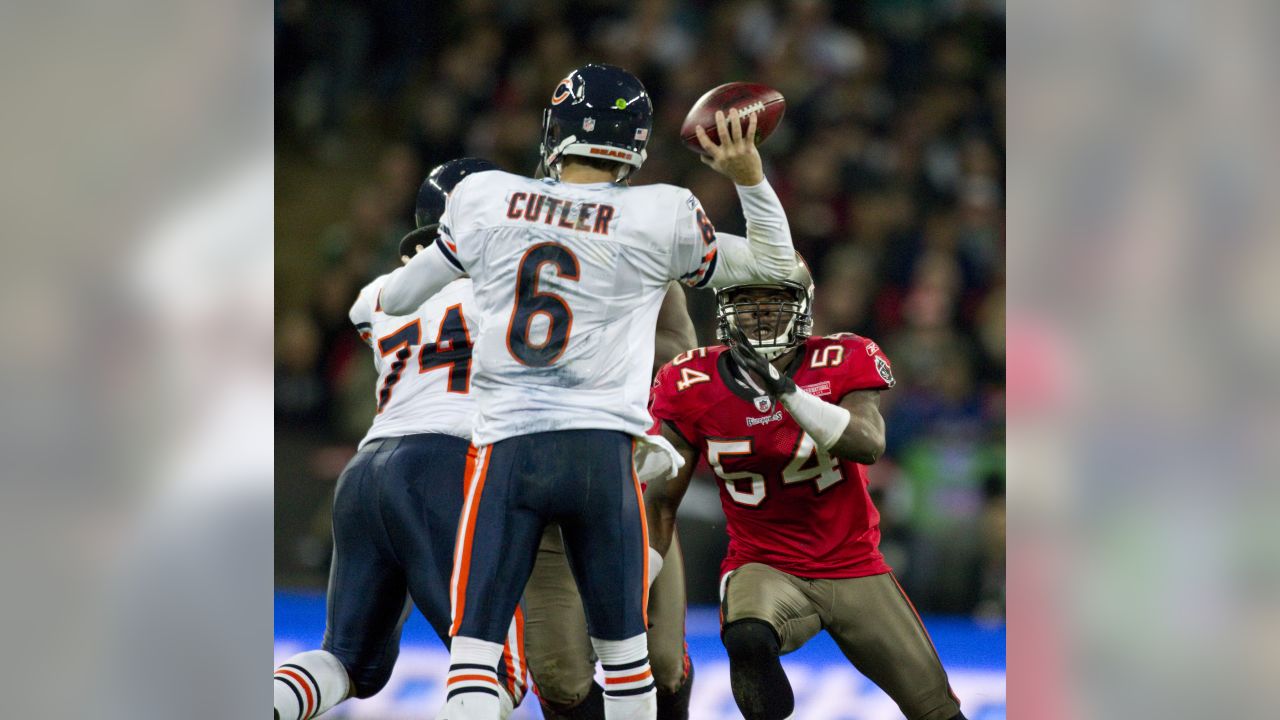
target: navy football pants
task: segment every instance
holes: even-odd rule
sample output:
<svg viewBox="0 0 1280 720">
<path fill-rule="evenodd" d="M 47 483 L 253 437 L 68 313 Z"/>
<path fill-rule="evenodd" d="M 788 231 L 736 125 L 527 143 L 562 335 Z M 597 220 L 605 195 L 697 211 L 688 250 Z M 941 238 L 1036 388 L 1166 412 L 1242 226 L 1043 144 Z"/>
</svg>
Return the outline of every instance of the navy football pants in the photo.
<svg viewBox="0 0 1280 720">
<path fill-rule="evenodd" d="M 410 597 L 447 647 L 449 643 L 450 613 L 449 587 L 453 554 L 463 502 L 464 473 L 469 445 L 464 439 L 438 434 L 421 434 L 369 441 L 348 464 L 338 480 L 333 509 L 334 550 L 328 588 L 327 623 L 323 648 L 340 659 L 349 674 L 355 697 L 368 697 L 385 686 L 398 655 L 401 629 L 409 611 Z M 521 645 L 522 618 L 511 609 L 496 641 L 506 645 L 498 678 L 518 702 L 523 691 L 524 663 Z"/>
<path fill-rule="evenodd" d="M 582 597 L 589 635 L 602 640 L 623 640 L 646 632 L 648 542 L 640 488 L 632 466 L 633 439 L 625 433 L 599 430 L 563 430 L 522 435 L 470 450 L 467 492 L 454 564 L 453 591 L 453 634 L 500 643 L 532 570 L 545 525 L 551 521 L 559 523 L 568 560 Z"/>
</svg>

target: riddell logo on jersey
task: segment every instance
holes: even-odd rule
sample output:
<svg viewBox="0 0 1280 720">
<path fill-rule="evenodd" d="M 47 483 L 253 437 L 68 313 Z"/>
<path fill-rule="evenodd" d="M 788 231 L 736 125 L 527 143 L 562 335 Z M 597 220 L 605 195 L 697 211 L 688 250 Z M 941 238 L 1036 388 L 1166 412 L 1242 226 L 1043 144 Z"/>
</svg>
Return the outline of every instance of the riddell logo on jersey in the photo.
<svg viewBox="0 0 1280 720">
<path fill-rule="evenodd" d="M 783 416 L 782 410 L 779 410 L 772 415 L 764 417 L 754 418 L 748 417 L 745 424 L 749 427 L 766 424 L 781 420 Z"/>
</svg>

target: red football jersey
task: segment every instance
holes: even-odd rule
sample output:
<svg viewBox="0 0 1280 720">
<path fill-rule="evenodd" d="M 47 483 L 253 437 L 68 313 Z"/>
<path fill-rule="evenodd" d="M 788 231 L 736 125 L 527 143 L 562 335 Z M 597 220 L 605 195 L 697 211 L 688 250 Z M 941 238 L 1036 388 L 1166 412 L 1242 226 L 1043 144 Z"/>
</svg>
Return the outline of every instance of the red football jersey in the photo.
<svg viewBox="0 0 1280 720">
<path fill-rule="evenodd" d="M 688 351 L 664 366 L 656 376 L 649 409 L 657 421 L 667 423 L 704 456 L 718 479 L 730 540 L 721 575 L 748 563 L 761 563 L 797 576 L 809 578 L 851 578 L 889 572 L 879 548 L 879 515 L 868 494 L 866 466 L 823 453 L 783 408 L 745 382 L 724 345 Z M 788 370 L 798 387 L 833 404 L 855 389 L 883 390 L 895 384 L 889 362 L 876 343 L 848 332 L 833 336 L 808 338 Z"/>
</svg>

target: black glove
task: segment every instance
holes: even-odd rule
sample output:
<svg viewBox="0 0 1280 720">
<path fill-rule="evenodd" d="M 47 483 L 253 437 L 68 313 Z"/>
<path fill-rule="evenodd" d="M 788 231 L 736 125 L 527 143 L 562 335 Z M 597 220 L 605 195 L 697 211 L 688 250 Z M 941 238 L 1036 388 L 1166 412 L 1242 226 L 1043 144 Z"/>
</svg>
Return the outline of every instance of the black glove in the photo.
<svg viewBox="0 0 1280 720">
<path fill-rule="evenodd" d="M 728 332 L 730 337 L 729 350 L 735 362 L 744 369 L 754 372 L 760 379 L 767 393 L 776 399 L 796 390 L 796 386 L 792 378 L 780 372 L 753 347 L 744 332 L 734 323 L 730 323 Z"/>
</svg>

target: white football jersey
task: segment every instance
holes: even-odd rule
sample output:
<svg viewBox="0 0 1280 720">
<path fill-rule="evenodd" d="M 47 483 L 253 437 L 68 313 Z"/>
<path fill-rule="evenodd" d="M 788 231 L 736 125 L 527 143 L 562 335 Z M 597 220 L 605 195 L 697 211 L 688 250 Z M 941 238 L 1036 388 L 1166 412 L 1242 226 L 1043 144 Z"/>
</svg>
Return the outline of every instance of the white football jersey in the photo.
<svg viewBox="0 0 1280 720">
<path fill-rule="evenodd" d="M 371 346 L 378 375 L 375 398 L 377 413 L 360 447 L 374 439 L 424 433 L 440 433 L 470 439 L 476 407 L 471 393 L 472 353 L 471 340 L 476 334 L 470 314 L 473 302 L 472 282 L 465 278 L 454 281 L 424 303 L 410 316 L 388 316 L 379 305 L 379 293 L 388 276 L 383 274 L 364 287 L 350 310 L 350 318 L 366 342 Z"/>
<path fill-rule="evenodd" d="M 657 314 L 670 280 L 679 280 L 691 286 L 704 286 L 716 267 L 716 233 L 690 190 L 669 185 L 629 187 L 611 183 L 571 184 L 492 171 L 471 175 L 457 185 L 450 196 L 436 245 L 447 259 L 473 278 L 477 329 L 472 382 L 477 390 L 478 416 L 473 440 L 478 446 L 513 436 L 551 430 L 603 429 L 642 435 L 651 423 L 647 409 Z"/>
</svg>

